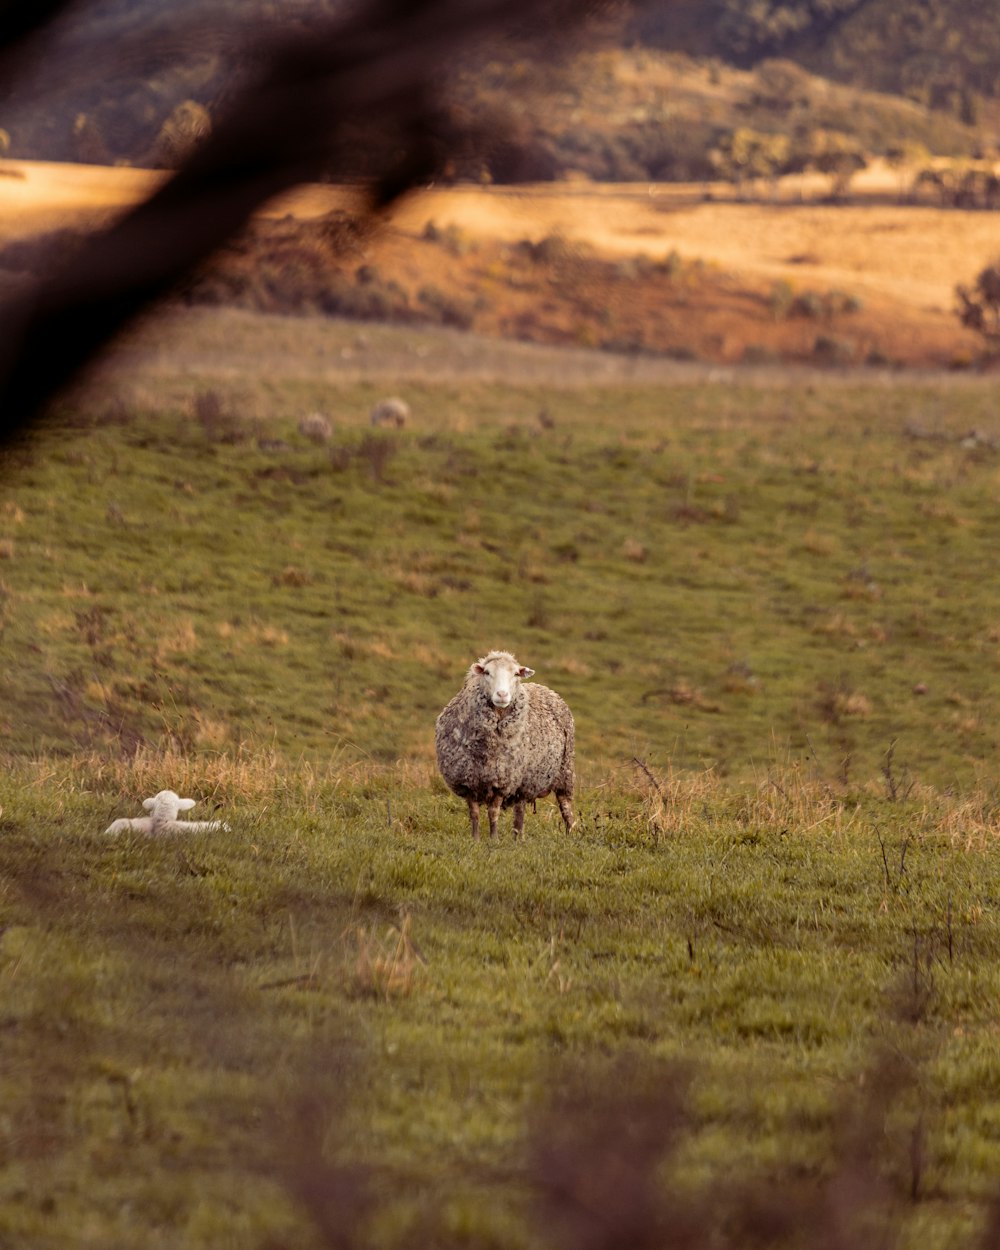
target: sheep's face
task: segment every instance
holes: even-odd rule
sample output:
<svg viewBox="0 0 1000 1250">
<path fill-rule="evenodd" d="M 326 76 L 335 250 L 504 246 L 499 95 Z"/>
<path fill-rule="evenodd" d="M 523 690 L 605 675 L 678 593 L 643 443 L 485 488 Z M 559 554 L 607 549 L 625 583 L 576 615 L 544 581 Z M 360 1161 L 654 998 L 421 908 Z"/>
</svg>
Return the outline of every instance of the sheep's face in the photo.
<svg viewBox="0 0 1000 1250">
<path fill-rule="evenodd" d="M 473 670 L 479 677 L 490 703 L 500 711 L 507 709 L 516 699 L 521 680 L 526 680 L 534 675 L 534 670 L 520 665 L 513 656 L 505 652 L 492 652 L 473 666 Z"/>
<path fill-rule="evenodd" d="M 181 798 L 174 792 L 170 790 L 159 792 L 153 797 L 143 801 L 143 808 L 155 819 L 166 820 L 170 821 L 175 820 L 179 812 L 189 810 L 195 806 L 195 800 L 187 798 Z"/>
</svg>

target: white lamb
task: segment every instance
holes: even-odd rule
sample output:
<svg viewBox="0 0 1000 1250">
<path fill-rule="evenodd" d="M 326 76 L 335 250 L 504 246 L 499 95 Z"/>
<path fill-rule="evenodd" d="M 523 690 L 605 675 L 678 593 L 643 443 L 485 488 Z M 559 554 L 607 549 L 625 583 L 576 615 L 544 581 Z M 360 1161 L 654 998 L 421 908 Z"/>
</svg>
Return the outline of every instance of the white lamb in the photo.
<svg viewBox="0 0 1000 1250">
<path fill-rule="evenodd" d="M 229 826 L 222 821 L 184 821 L 176 819 L 180 812 L 190 810 L 197 802 L 189 798 L 181 798 L 172 790 L 164 790 L 143 801 L 143 807 L 150 815 L 134 818 L 122 818 L 114 821 L 105 832 L 110 835 L 131 831 L 155 836 L 165 833 L 186 832 L 229 831 Z"/>
</svg>

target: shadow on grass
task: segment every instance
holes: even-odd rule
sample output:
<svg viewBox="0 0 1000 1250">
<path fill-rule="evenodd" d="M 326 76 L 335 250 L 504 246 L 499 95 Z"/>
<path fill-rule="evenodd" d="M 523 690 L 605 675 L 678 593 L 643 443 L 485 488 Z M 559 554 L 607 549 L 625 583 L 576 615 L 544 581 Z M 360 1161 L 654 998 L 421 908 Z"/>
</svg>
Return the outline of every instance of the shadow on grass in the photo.
<svg viewBox="0 0 1000 1250">
<path fill-rule="evenodd" d="M 709 1182 L 695 1182 L 683 1154 L 698 1127 L 688 1097 L 696 1065 L 631 1057 L 561 1064 L 548 1073 L 548 1096 L 529 1122 L 522 1167 L 502 1180 L 528 1196 L 526 1244 L 576 1250 L 794 1250 L 887 1250 L 905 1243 L 904 1220 L 923 1199 L 925 1116 L 919 1105 L 919 1066 L 897 1046 L 879 1044 L 836 1114 L 831 1150 L 824 1166 L 808 1168 L 792 1160 L 751 1177 L 719 1169 Z M 337 1250 L 366 1250 L 382 1241 L 370 1232 L 388 1188 L 375 1169 L 327 1162 L 338 1136 L 323 1098 L 306 1094 L 295 1103 L 284 1130 L 288 1144 L 283 1182 L 319 1233 L 321 1246 Z M 447 1230 L 440 1217 L 449 1194 L 430 1195 L 398 1245 L 451 1247 L 506 1244 L 493 1230 Z M 994 1250 L 1000 1242 L 1000 1192 L 986 1206 L 982 1229 L 965 1243 L 972 1250 Z M 344 1090 L 356 1057 L 332 1063 Z"/>
</svg>

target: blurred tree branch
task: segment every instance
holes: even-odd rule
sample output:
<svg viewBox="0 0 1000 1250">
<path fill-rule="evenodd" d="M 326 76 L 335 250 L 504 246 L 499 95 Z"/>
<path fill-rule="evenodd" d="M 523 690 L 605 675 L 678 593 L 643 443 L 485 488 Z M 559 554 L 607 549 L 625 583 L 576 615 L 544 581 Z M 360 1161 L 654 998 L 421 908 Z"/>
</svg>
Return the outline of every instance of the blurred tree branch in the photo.
<svg viewBox="0 0 1000 1250">
<path fill-rule="evenodd" d="M 580 25 L 592 6 L 554 0 L 379 0 L 333 17 L 323 15 L 287 36 L 268 26 L 266 37 L 248 41 L 242 28 L 231 32 L 252 65 L 208 139 L 155 194 L 109 227 L 96 233 L 56 272 L 5 306 L 0 344 L 0 438 L 8 437 L 30 420 L 140 311 L 165 294 L 278 193 L 336 167 L 337 144 L 347 125 L 362 123 L 376 127 L 383 139 L 380 173 L 368 190 L 367 212 L 375 213 L 430 177 L 459 136 L 442 125 L 442 91 L 454 59 L 480 40 L 515 36 L 541 46 L 549 36 Z M 7 41 L 0 69 L 15 71 L 25 40 L 44 31 L 47 19 L 74 5 L 52 0 L 33 9 L 30 19 L 8 3 L 0 8 L 0 38 Z"/>
</svg>

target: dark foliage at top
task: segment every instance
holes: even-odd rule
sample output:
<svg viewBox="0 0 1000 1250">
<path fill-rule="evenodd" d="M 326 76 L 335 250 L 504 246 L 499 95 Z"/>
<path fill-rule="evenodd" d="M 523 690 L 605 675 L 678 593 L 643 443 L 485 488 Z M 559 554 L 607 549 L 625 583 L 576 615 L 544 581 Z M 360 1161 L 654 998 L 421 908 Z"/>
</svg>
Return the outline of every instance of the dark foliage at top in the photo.
<svg viewBox="0 0 1000 1250">
<path fill-rule="evenodd" d="M 1000 98 L 1000 29 L 993 0 L 757 0 L 708 0 L 698 5 L 683 5 L 675 14 L 652 5 L 641 8 L 631 27 L 632 36 L 666 47 L 680 48 L 746 65 L 774 56 L 790 57 L 816 71 L 859 86 L 905 95 L 926 105 L 951 111 L 969 121 L 975 120 L 976 96 Z"/>
<path fill-rule="evenodd" d="M 298 0 L 278 6 L 261 1 L 165 4 L 158 0 L 68 5 L 71 18 L 19 55 L 17 77 L 0 110 L 0 125 L 9 133 L 14 157 L 174 167 L 178 157 L 171 136 L 189 124 L 192 107 L 215 117 L 259 62 L 259 51 L 298 36 L 323 41 L 322 26 L 350 10 L 341 0 Z M 858 86 L 901 95 L 975 126 L 983 98 L 1000 98 L 1000 27 L 990 0 L 706 0 L 637 0 L 592 8 L 628 11 L 628 20 L 604 26 L 607 38 L 697 53 L 747 67 L 775 57 L 791 58 L 819 73 Z M 539 140 L 512 110 L 501 127 L 478 138 L 488 151 L 483 162 L 495 182 L 552 178 L 573 156 Z M 351 171 L 363 176 L 370 171 L 371 146 L 364 128 L 340 136 Z M 528 45 L 536 42 L 538 30 L 512 13 L 507 28 Z M 476 163 L 459 151 L 453 167 L 464 177 Z M 659 176 L 640 153 L 641 176 Z M 24 17 L 12 27 L 23 47 Z M 668 133 L 659 143 L 675 147 L 677 137 Z M 38 12 L 66 7 L 50 3 Z M 605 176 L 623 177 L 616 167 Z"/>
<path fill-rule="evenodd" d="M 434 177 L 457 147 L 477 139 L 463 134 L 447 117 L 442 94 L 455 58 L 478 41 L 501 40 L 513 33 L 540 49 L 587 11 L 555 0 L 543 5 L 493 0 L 470 6 L 458 0 L 382 0 L 338 17 L 311 8 L 303 25 L 259 26 L 227 11 L 212 28 L 218 47 L 228 40 L 243 71 L 211 131 L 185 150 L 177 175 L 144 203 L 103 232 L 95 234 L 39 286 L 8 305 L 5 314 L 7 332 L 0 357 L 1 399 L 7 432 L 29 419 L 139 311 L 165 294 L 246 223 L 256 209 L 282 191 L 341 166 L 349 136 L 364 126 L 372 155 L 366 213 L 374 214 L 408 191 Z M 28 63 L 23 22 L 10 31 L 9 73 Z M 116 43 L 101 60 L 113 66 L 128 51 Z M 44 10 L 37 21 L 38 38 L 49 30 Z M 134 46 L 141 51 L 152 34 L 144 28 Z M 98 62 L 90 77 L 101 76 Z"/>
</svg>

